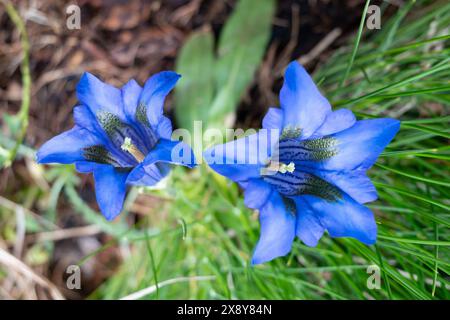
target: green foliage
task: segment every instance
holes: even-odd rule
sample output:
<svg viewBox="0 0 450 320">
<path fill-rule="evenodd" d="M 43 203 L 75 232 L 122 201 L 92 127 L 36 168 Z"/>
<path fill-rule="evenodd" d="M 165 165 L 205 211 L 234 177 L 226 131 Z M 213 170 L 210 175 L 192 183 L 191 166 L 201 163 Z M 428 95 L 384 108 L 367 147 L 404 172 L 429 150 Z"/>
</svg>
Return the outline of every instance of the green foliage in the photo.
<svg viewBox="0 0 450 320">
<path fill-rule="evenodd" d="M 208 111 L 214 97 L 215 86 L 214 83 L 214 64 L 215 60 L 214 53 L 214 39 L 211 31 L 200 31 L 193 34 L 180 51 L 177 61 L 176 69 L 178 73 L 182 74 L 182 78 L 175 90 L 176 107 L 175 109 L 177 122 L 180 127 L 192 130 L 193 122 L 197 120 L 205 122 L 208 118 Z"/>
<path fill-rule="evenodd" d="M 192 130 L 193 120 L 202 120 L 205 126 L 222 127 L 226 116 L 234 112 L 242 96 L 254 77 L 254 73 L 261 62 L 268 42 L 271 30 L 271 23 L 275 7 L 274 0 L 241 0 L 237 4 L 231 16 L 224 26 L 219 39 L 216 54 L 214 50 L 214 40 L 211 30 L 202 30 L 195 33 L 187 40 L 178 58 L 176 68 L 183 76 L 175 91 L 177 121 L 180 126 Z"/>
<path fill-rule="evenodd" d="M 30 103 L 31 91 L 31 80 L 29 62 L 29 46 L 30 46 L 27 33 L 24 22 L 12 4 L 5 1 L 4 6 L 9 17 L 13 22 L 21 34 L 21 43 L 23 54 L 21 61 L 22 85 L 22 101 L 19 113 L 14 117 L 5 117 L 5 122 L 9 125 L 11 133 L 15 136 L 15 144 L 10 150 L 3 148 L 0 144 L 0 168 L 10 166 L 15 158 L 19 148 L 25 137 L 28 126 L 28 115 Z"/>
<path fill-rule="evenodd" d="M 91 295 L 92 299 L 120 298 L 137 291 L 158 284 L 158 289 L 146 295 L 145 299 L 421 299 L 449 299 L 450 254 L 449 250 L 450 166 L 449 127 L 450 85 L 449 42 L 450 6 L 446 1 L 415 1 L 402 8 L 388 21 L 382 21 L 382 30 L 361 30 L 359 45 L 355 51 L 354 41 L 343 47 L 314 73 L 321 89 L 335 107 L 344 106 L 353 110 L 359 118 L 394 117 L 403 120 L 400 132 L 369 173 L 378 190 L 379 200 L 368 205 L 375 213 L 379 229 L 377 246 L 367 246 L 352 239 L 333 239 L 325 235 L 316 248 L 310 248 L 295 240 L 291 255 L 254 267 L 248 264 L 259 235 L 258 214 L 245 207 L 237 185 L 213 173 L 205 165 L 189 172 L 177 166 L 170 177 L 164 190 L 132 189 L 126 203 L 132 203 L 139 192 L 152 194 L 153 206 L 142 214 L 138 224 L 130 226 L 127 222 L 127 208 L 118 222 L 108 223 L 79 196 L 79 183 L 72 166 L 62 166 L 45 172 L 42 178 L 52 187 L 33 186 L 17 195 L 17 200 L 25 206 L 38 196 L 46 214 L 38 219 L 27 212 L 28 232 L 51 230 L 58 198 L 64 196 L 76 212 L 81 214 L 86 222 L 97 225 L 113 239 L 80 261 L 84 263 L 110 246 L 129 248 L 131 253 L 118 271 Z M 195 35 L 183 49 L 178 61 L 178 71 L 185 74 L 177 90 L 177 107 L 179 121 L 184 127 L 191 119 L 203 119 L 218 96 L 216 81 L 203 80 L 206 87 L 196 81 L 196 77 L 217 78 L 208 74 L 219 63 L 211 52 L 210 58 L 201 58 L 191 52 L 213 47 L 212 35 L 207 31 Z M 0 208 L 0 231 L 14 230 L 14 207 L 3 201 Z M 367 267 L 374 264 L 380 267 L 382 279 L 380 289 L 369 290 Z M 33 150 L 22 145 L 17 149 L 21 156 L 33 158 Z M 0 145 L 10 149 L 16 142 L 0 134 Z M 186 276 L 187 281 L 168 284 L 164 281 Z M 347 69 L 349 74 L 343 86 L 339 87 Z M 201 63 L 212 67 L 202 70 Z M 197 278 L 210 275 L 215 278 Z"/>
<path fill-rule="evenodd" d="M 259 235 L 259 225 L 256 214 L 244 206 L 238 186 L 204 168 L 187 176 L 182 169 L 175 170 L 165 198 L 172 194 L 170 202 L 165 202 L 148 217 L 148 225 L 155 226 L 159 212 L 169 212 L 169 220 L 157 224 L 161 228 L 161 234 L 150 239 L 156 268 L 152 268 L 152 259 L 138 254 L 145 251 L 145 243 L 135 242 L 133 259 L 127 262 L 119 273 L 96 292 L 91 298 L 117 298 L 154 284 L 152 272 L 156 272 L 160 281 L 182 276 L 191 277 L 192 281 L 159 287 L 158 298 L 262 299 L 448 299 L 449 247 L 450 148 L 447 144 L 449 132 L 449 80 L 450 70 L 447 28 L 450 21 L 450 6 L 442 2 L 426 6 L 418 0 L 401 9 L 389 21 L 383 22 L 382 29 L 356 35 L 361 38 L 356 51 L 354 44 L 343 48 L 316 72 L 316 80 L 321 80 L 321 89 L 336 107 L 344 106 L 356 112 L 359 118 L 375 117 L 395 117 L 403 120 L 400 133 L 369 173 L 376 185 L 380 200 L 368 205 L 375 213 L 379 229 L 377 246 L 367 246 L 352 239 L 333 239 L 326 235 L 316 248 L 310 248 L 296 240 L 291 255 L 257 267 L 249 266 L 250 257 Z M 380 267 L 382 279 L 380 290 L 369 290 L 367 267 L 374 264 Z M 197 281 L 195 276 L 215 275 L 215 280 Z M 184 238 L 179 219 L 185 220 L 187 233 Z M 348 75 L 344 86 L 338 88 L 347 71 Z M 146 296 L 149 300 L 156 298 L 156 291 Z M 434 32 L 428 29 L 432 23 Z"/>
</svg>

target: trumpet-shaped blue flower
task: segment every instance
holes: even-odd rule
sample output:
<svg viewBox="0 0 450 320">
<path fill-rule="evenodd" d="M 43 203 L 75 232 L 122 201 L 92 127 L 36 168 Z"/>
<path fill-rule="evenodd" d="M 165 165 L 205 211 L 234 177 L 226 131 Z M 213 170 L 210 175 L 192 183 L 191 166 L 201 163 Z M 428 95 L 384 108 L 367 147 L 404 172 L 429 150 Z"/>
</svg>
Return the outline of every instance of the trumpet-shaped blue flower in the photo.
<svg viewBox="0 0 450 320">
<path fill-rule="evenodd" d="M 374 163 L 381 152 L 393 138 L 399 129 L 399 121 L 392 119 L 378 119 L 357 121 L 351 110 L 343 109 L 332 111 L 328 100 L 323 97 L 310 77 L 302 66 L 296 62 L 292 62 L 287 68 L 283 86 L 280 93 L 281 108 L 270 108 L 263 120 L 264 129 L 255 134 L 206 150 L 204 156 L 212 169 L 238 183 L 244 190 L 244 202 L 250 208 L 259 209 L 261 230 L 260 237 L 253 255 L 252 264 L 259 264 L 287 254 L 291 249 L 294 238 L 299 237 L 307 246 L 316 246 L 326 229 L 332 237 L 353 237 L 366 244 L 373 244 L 376 240 L 377 229 L 373 213 L 363 204 L 377 199 L 376 189 L 365 173 Z M 253 162 L 249 161 L 255 152 L 265 151 Z M 269 143 L 260 144 L 261 139 Z"/>
<path fill-rule="evenodd" d="M 156 74 L 147 80 L 143 88 L 135 81 L 131 80 L 120 89 L 116 88 L 101 81 L 88 72 L 83 75 L 77 87 L 77 96 L 80 104 L 74 108 L 74 127 L 46 142 L 37 153 L 37 163 L 58 163 L 67 164 L 74 163 L 77 170 L 82 173 L 94 173 L 96 198 L 102 213 L 108 220 L 112 220 L 121 212 L 126 192 L 126 185 L 138 185 L 149 186 L 154 185 L 169 173 L 171 164 L 179 164 L 192 167 L 195 161 L 191 148 L 182 142 L 171 140 L 172 128 L 171 121 L 163 115 L 163 106 L 166 95 L 172 90 L 180 76 L 174 72 L 168 71 Z"/>
</svg>

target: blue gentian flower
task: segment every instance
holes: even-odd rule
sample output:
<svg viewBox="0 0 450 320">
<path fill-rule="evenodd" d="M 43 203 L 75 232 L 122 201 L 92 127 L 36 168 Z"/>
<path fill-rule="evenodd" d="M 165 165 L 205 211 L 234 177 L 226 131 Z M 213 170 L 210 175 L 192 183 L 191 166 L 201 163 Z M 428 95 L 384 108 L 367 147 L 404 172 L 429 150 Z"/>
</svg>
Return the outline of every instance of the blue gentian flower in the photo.
<svg viewBox="0 0 450 320">
<path fill-rule="evenodd" d="M 97 201 L 103 215 L 109 220 L 114 219 L 122 210 L 127 185 L 138 185 L 149 186 L 154 185 L 169 173 L 171 163 L 192 167 L 195 161 L 192 151 L 185 143 L 171 140 L 172 128 L 171 121 L 163 115 L 163 106 L 166 95 L 171 91 L 180 77 L 176 72 L 167 71 L 156 74 L 147 80 L 143 89 L 136 81 L 131 80 L 120 89 L 116 88 L 101 81 L 89 73 L 84 73 L 76 89 L 80 104 L 74 108 L 74 127 L 46 142 L 37 153 L 37 163 L 58 163 L 67 164 L 74 163 L 77 170 L 82 173 L 93 173 Z"/>
<path fill-rule="evenodd" d="M 363 204 L 377 199 L 376 189 L 365 173 L 374 163 L 381 152 L 393 138 L 399 129 L 399 121 L 392 119 L 378 119 L 357 121 L 351 110 L 343 109 L 332 111 L 329 102 L 321 94 L 311 78 L 302 66 L 296 62 L 292 62 L 287 68 L 283 86 L 280 93 L 281 108 L 270 108 L 263 120 L 263 128 L 258 133 L 217 146 L 205 151 L 204 156 L 212 169 L 238 183 L 244 190 L 244 201 L 246 206 L 259 210 L 261 227 L 260 238 L 253 255 L 252 264 L 259 264 L 287 254 L 291 249 L 294 238 L 299 237 L 307 246 L 316 246 L 326 229 L 332 237 L 352 237 L 366 244 L 372 244 L 376 242 L 377 228 L 373 213 Z M 270 142 L 257 161 L 250 164 L 248 160 L 256 152 L 261 152 L 259 141 L 263 139 Z"/>
</svg>

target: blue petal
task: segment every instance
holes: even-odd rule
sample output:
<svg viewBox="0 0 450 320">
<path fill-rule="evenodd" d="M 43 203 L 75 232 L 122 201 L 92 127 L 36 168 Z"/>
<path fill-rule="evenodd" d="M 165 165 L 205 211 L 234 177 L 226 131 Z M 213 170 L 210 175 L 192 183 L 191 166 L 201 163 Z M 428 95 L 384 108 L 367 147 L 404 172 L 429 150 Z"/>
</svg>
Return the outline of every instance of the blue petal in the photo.
<svg viewBox="0 0 450 320">
<path fill-rule="evenodd" d="M 161 117 L 156 130 L 160 138 L 162 138 L 170 140 L 172 135 L 172 124 L 169 118 L 165 117 L 166 116 L 161 116 Z"/>
<path fill-rule="evenodd" d="M 125 167 L 135 165 L 135 160 L 131 155 L 124 152 L 120 148 L 119 143 L 115 144 L 113 142 L 107 135 L 98 122 L 97 118 L 93 115 L 90 109 L 85 105 L 75 106 L 73 113 L 74 115 L 74 120 L 77 125 L 88 130 L 101 142 L 100 144 L 104 146 L 111 154 L 112 156 L 120 165 Z"/>
<path fill-rule="evenodd" d="M 177 141 L 173 141 L 165 139 L 160 139 L 156 146 L 149 152 L 142 163 L 145 166 L 158 162 L 162 162 L 186 166 L 191 168 L 196 166 L 195 157 L 192 150 L 189 145 L 183 142 Z"/>
<path fill-rule="evenodd" d="M 142 92 L 142 88 L 133 78 L 122 87 L 121 91 L 124 109 L 124 111 L 130 122 L 134 122 L 136 111 L 141 93 Z"/>
<path fill-rule="evenodd" d="M 366 244 L 372 244 L 376 242 L 377 228 L 373 213 L 366 207 L 360 204 L 344 193 L 342 199 L 337 201 L 329 202 L 314 196 L 306 195 L 301 197 L 309 206 L 319 219 L 321 224 L 326 228 L 332 237 L 352 237 Z"/>
<path fill-rule="evenodd" d="M 346 193 L 355 200 L 361 204 L 374 201 L 377 199 L 377 192 L 375 187 L 367 175 L 365 170 L 343 171 L 325 171 L 313 170 L 313 173 L 318 176 L 332 184 L 333 184 Z M 309 171 L 305 167 L 304 170 Z"/>
<path fill-rule="evenodd" d="M 106 134 L 99 124 L 96 117 L 86 105 L 80 105 L 73 108 L 73 115 L 75 124 L 90 131 L 93 134 L 98 136 L 106 145 L 109 141 Z"/>
<path fill-rule="evenodd" d="M 104 165 L 98 164 L 93 172 L 95 183 L 95 187 L 96 197 L 100 210 L 107 220 L 112 220 L 121 212 L 126 192 L 126 186 L 125 182 L 129 172 L 123 170 L 117 169 L 109 165 Z"/>
<path fill-rule="evenodd" d="M 312 162 L 304 164 L 310 166 L 324 170 L 334 170 L 338 171 L 343 170 L 356 170 L 360 169 L 365 170 L 371 167 L 375 162 L 379 155 L 394 137 L 399 130 L 400 124 L 399 120 L 385 118 L 387 119 L 377 119 L 357 121 L 354 126 L 331 136 L 336 140 L 336 146 L 337 154 L 324 161 L 314 163 Z"/>
<path fill-rule="evenodd" d="M 76 170 L 80 173 L 90 173 L 94 171 L 97 165 L 97 163 L 88 161 L 77 161 L 75 164 L 75 166 Z"/>
<path fill-rule="evenodd" d="M 96 134 L 103 139 L 103 144 L 113 155 L 119 161 L 121 165 L 135 165 L 134 158 L 130 155 L 123 152 L 120 149 L 125 131 L 135 136 L 130 136 L 135 143 L 141 139 L 136 139 L 135 131 L 131 127 L 124 110 L 122 91 L 101 81 L 89 73 L 84 73 L 77 86 L 77 95 L 80 102 L 84 105 L 88 107 L 92 115 L 90 116 L 86 109 L 77 107 L 74 111 L 75 120 L 83 126 Z M 101 115 L 107 118 L 110 116 L 117 117 L 121 123 L 125 125 L 121 130 L 121 134 L 117 130 L 113 130 L 113 136 L 107 137 L 105 127 L 110 124 L 99 125 L 98 118 Z"/>
<path fill-rule="evenodd" d="M 142 186 L 151 186 L 155 185 L 160 181 L 168 174 L 170 170 L 170 165 L 163 163 L 153 163 L 148 165 L 144 165 L 141 163 L 132 170 L 128 176 L 126 183 L 128 184 Z"/>
<path fill-rule="evenodd" d="M 93 133 L 96 133 L 101 131 L 97 129 L 101 129 L 99 125 L 98 124 L 97 120 L 90 110 L 86 105 L 78 105 L 74 107 L 73 111 L 73 115 L 75 124 L 83 128 L 87 129 Z"/>
<path fill-rule="evenodd" d="M 256 134 L 251 135 L 235 140 L 229 142 L 225 144 L 217 145 L 206 150 L 203 155 L 205 160 L 211 168 L 220 174 L 236 182 L 241 182 L 251 178 L 259 178 L 261 169 L 265 164 L 267 160 L 270 156 L 273 145 L 277 143 L 277 136 L 272 135 L 272 130 L 266 130 L 262 129 Z"/>
<path fill-rule="evenodd" d="M 167 95 L 173 88 L 181 76 L 181 75 L 171 71 L 165 71 L 156 74 L 149 78 L 145 84 L 139 100 L 139 102 L 146 106 L 148 120 L 151 125 L 156 127 L 163 112 L 163 106 L 165 98 Z"/>
<path fill-rule="evenodd" d="M 331 107 L 327 99 L 322 96 L 311 78 L 303 67 L 294 60 L 287 68 L 285 75 L 284 83 L 280 93 L 280 99 L 281 107 L 284 112 L 284 127 L 300 128 L 302 131 L 302 139 L 305 139 L 312 135 L 323 123 L 327 115 L 331 111 Z"/>
<path fill-rule="evenodd" d="M 139 147 L 141 147 L 146 150 L 151 150 L 156 142 L 158 137 L 164 137 L 160 135 L 156 135 L 157 128 L 146 121 L 147 116 L 144 113 L 144 120 L 140 117 L 141 115 L 137 114 L 139 102 L 143 90 L 135 80 L 131 80 L 122 87 L 122 95 L 123 103 L 128 122 L 132 126 L 135 131 L 139 133 L 142 138 L 141 143 L 137 142 Z M 161 116 L 157 125 L 159 127 L 166 123 L 165 117 Z M 146 112 L 147 108 L 146 107 L 140 111 Z"/>
<path fill-rule="evenodd" d="M 90 108 L 91 112 L 96 115 L 101 111 L 106 111 L 116 115 L 121 119 L 125 119 L 123 108 L 121 90 L 103 82 L 90 73 L 85 72 L 81 78 L 77 86 L 77 96 L 79 101 Z"/>
<path fill-rule="evenodd" d="M 325 230 L 319 219 L 314 212 L 307 202 L 301 197 L 296 197 L 295 201 L 297 209 L 296 234 L 307 246 L 313 247 L 317 245 L 319 240 L 322 236 Z"/>
<path fill-rule="evenodd" d="M 356 121 L 354 114 L 350 110 L 346 109 L 340 109 L 333 112 L 328 113 L 323 124 L 322 124 L 314 134 L 313 137 L 320 137 L 333 134 L 344 130 L 354 125 Z"/>
<path fill-rule="evenodd" d="M 260 223 L 261 225 L 260 238 L 254 252 L 252 260 L 252 264 L 260 264 L 271 260 L 277 257 L 286 255 L 291 249 L 293 241 L 295 237 L 295 213 L 289 212 L 286 208 L 282 199 L 278 192 L 272 192 L 270 197 L 266 204 L 260 209 Z"/>
<path fill-rule="evenodd" d="M 94 135 L 89 131 L 76 125 L 74 128 L 54 137 L 45 143 L 37 152 L 37 163 L 56 163 L 69 164 L 78 161 L 85 160 L 83 156 L 84 153 L 83 148 L 99 144 L 101 141 L 98 137 Z"/>
<path fill-rule="evenodd" d="M 216 172 L 221 175 L 230 179 L 236 182 L 241 182 L 253 178 L 259 178 L 260 174 L 261 166 L 259 165 L 237 164 L 233 165 L 229 164 L 221 164 L 211 163 L 207 164 Z"/>
<path fill-rule="evenodd" d="M 281 109 L 277 108 L 269 108 L 269 109 L 262 121 L 262 127 L 265 129 L 277 129 L 281 131 L 282 131 L 283 125 L 283 112 Z"/>
<path fill-rule="evenodd" d="M 267 201 L 272 191 L 272 187 L 261 179 L 250 179 L 246 184 L 244 194 L 244 202 L 247 207 L 254 209 L 258 209 L 262 207 Z"/>
</svg>

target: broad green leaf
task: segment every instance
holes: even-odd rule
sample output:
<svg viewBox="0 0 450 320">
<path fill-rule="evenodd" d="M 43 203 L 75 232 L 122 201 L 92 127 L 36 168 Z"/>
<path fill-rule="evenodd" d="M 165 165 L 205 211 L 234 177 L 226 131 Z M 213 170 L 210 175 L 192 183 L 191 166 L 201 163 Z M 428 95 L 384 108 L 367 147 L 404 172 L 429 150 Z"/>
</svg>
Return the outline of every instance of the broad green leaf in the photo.
<svg viewBox="0 0 450 320">
<path fill-rule="evenodd" d="M 194 121 L 198 120 L 203 121 L 203 127 L 213 126 L 222 127 L 228 114 L 233 113 L 244 93 L 254 77 L 254 73 L 261 62 L 270 36 L 271 22 L 275 7 L 275 0 L 240 0 L 229 19 L 224 26 L 219 40 L 217 54 L 215 58 L 213 34 L 208 30 L 196 32 L 189 38 L 183 47 L 177 60 L 176 69 L 183 77 L 177 86 L 175 94 L 176 110 L 176 117 L 179 126 L 192 130 Z"/>
<path fill-rule="evenodd" d="M 262 59 L 270 36 L 271 28 L 271 23 L 275 7 L 275 1 L 271 0 L 242 0 L 238 2 L 232 15 L 224 27 L 220 37 L 218 48 L 218 60 L 215 67 L 215 78 L 218 92 L 209 113 L 209 118 L 215 123 L 223 123 L 224 117 L 229 113 L 234 112 L 235 108 L 245 91 L 252 81 L 254 74 Z"/>
<path fill-rule="evenodd" d="M 175 113 L 178 125 L 181 127 L 192 131 L 194 121 L 198 120 L 207 121 L 208 110 L 213 99 L 214 89 L 213 75 L 214 63 L 213 49 L 214 45 L 214 41 L 212 33 L 208 30 L 195 32 L 187 41 L 180 52 L 176 65 L 176 69 L 182 76 L 175 90 L 175 100 L 176 108 Z"/>
</svg>

